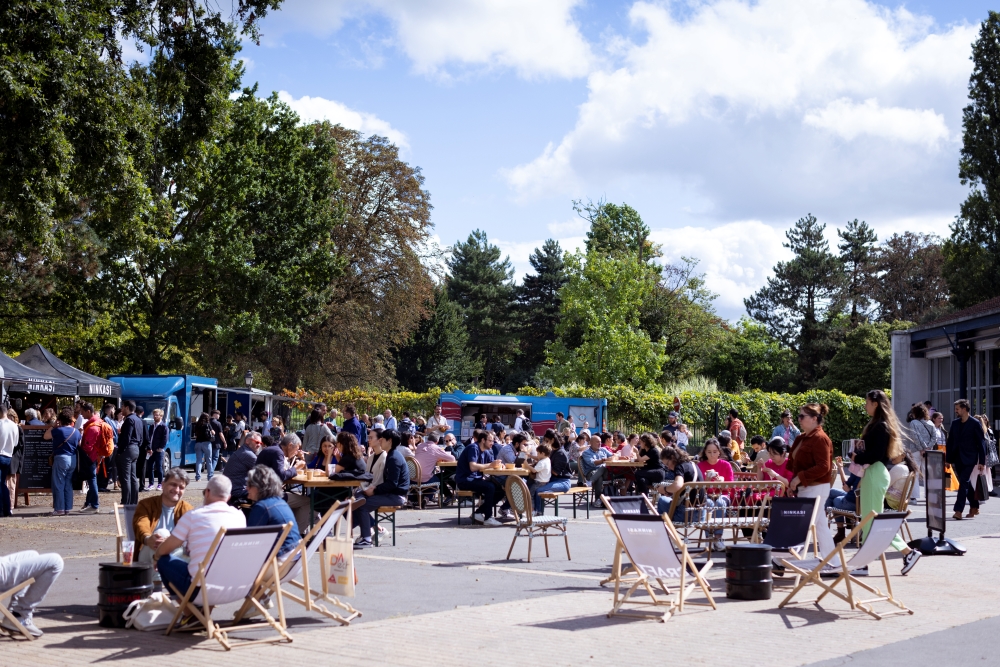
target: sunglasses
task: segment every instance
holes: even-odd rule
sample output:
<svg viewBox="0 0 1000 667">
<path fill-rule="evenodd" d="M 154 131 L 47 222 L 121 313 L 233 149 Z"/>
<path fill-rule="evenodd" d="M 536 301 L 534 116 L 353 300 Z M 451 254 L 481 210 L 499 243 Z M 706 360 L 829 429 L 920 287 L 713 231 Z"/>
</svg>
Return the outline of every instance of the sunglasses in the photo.
<svg viewBox="0 0 1000 667">
<path fill-rule="evenodd" d="M 798 419 L 801 420 L 807 418 L 813 418 L 812 415 L 805 414 L 803 413 L 799 413 L 798 415 Z"/>
</svg>

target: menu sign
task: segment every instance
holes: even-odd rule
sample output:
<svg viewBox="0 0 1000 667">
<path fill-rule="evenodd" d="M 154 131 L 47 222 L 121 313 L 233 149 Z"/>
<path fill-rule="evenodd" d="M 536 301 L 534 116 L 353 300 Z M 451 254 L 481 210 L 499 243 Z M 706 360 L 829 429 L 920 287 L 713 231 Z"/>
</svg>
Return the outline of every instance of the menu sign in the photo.
<svg viewBox="0 0 1000 667">
<path fill-rule="evenodd" d="M 25 489 L 51 489 L 52 468 L 48 461 L 52 451 L 52 441 L 43 440 L 43 435 L 49 427 L 45 426 L 23 426 L 24 434 L 24 450 L 22 458 L 22 468 L 19 480 L 19 487 Z"/>
</svg>

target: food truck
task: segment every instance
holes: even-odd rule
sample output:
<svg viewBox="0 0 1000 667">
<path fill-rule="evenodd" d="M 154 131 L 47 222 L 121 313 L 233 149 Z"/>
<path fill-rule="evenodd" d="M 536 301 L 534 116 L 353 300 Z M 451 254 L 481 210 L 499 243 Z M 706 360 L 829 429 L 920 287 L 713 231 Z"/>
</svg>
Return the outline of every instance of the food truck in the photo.
<svg viewBox="0 0 1000 667">
<path fill-rule="evenodd" d="M 593 432 L 605 430 L 607 421 L 607 399 L 599 398 L 557 397 L 552 391 L 543 396 L 496 395 L 484 394 L 466 394 L 460 391 L 441 395 L 439 402 L 442 408 L 442 415 L 448 419 L 451 427 L 450 431 L 458 439 L 466 441 L 470 438 L 478 415 L 484 414 L 491 423 L 497 415 L 506 428 L 513 428 L 518 410 L 523 410 L 525 415 L 531 422 L 533 432 L 540 437 L 548 428 L 556 428 L 556 412 L 562 412 L 568 420 L 571 415 L 578 433 L 586 426 Z"/>
</svg>

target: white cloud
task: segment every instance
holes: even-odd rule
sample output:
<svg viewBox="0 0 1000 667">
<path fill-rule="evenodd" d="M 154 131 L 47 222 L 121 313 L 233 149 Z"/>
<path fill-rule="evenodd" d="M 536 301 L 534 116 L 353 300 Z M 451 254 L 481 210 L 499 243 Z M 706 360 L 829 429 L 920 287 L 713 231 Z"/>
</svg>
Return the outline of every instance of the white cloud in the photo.
<svg viewBox="0 0 1000 667">
<path fill-rule="evenodd" d="M 832 102 L 825 107 L 807 112 L 803 119 L 804 124 L 828 131 L 844 140 L 851 141 L 862 135 L 884 138 L 905 143 L 920 144 L 932 149 L 949 138 L 949 131 L 943 116 L 931 110 L 909 109 L 896 107 L 882 108 L 874 97 L 858 105 L 845 97 Z"/>
<path fill-rule="evenodd" d="M 392 142 L 401 148 L 409 147 L 407 136 L 402 132 L 392 127 L 390 123 L 370 113 L 354 110 L 339 102 L 318 97 L 304 96 L 296 99 L 286 91 L 279 91 L 278 96 L 281 101 L 289 105 L 301 118 L 304 122 L 323 120 L 368 134 L 375 134 L 387 137 Z"/>
<path fill-rule="evenodd" d="M 578 216 L 565 221 L 553 222 L 548 224 L 547 228 L 554 238 L 566 236 L 579 236 L 584 234 L 590 228 L 587 221 Z"/>
<path fill-rule="evenodd" d="M 501 171 L 519 201 L 614 191 L 646 177 L 665 192 L 684 192 L 699 204 L 701 218 L 715 223 L 741 219 L 793 220 L 809 211 L 834 218 L 896 216 L 952 206 L 958 186 L 955 169 L 962 111 L 970 69 L 969 46 L 976 36 L 976 26 L 956 25 L 944 29 L 902 8 L 892 11 L 861 0 L 723 0 L 692 3 L 683 18 L 672 13 L 674 5 L 635 2 L 628 15 L 645 40 L 615 40 L 616 65 L 594 71 L 588 78 L 589 96 L 579 109 L 575 127 L 528 162 Z M 669 201 L 666 215 L 690 208 L 690 201 Z"/>
<path fill-rule="evenodd" d="M 350 19 L 362 21 L 371 16 L 384 17 L 391 23 L 393 31 L 392 41 L 411 59 L 417 72 L 425 74 L 446 75 L 448 66 L 472 67 L 479 69 L 512 69 L 525 78 L 548 77 L 578 77 L 588 75 L 594 60 L 593 52 L 573 20 L 572 12 L 583 0 L 291 0 L 283 5 L 276 26 L 277 30 L 299 29 L 322 35 L 336 32 Z"/>
</svg>

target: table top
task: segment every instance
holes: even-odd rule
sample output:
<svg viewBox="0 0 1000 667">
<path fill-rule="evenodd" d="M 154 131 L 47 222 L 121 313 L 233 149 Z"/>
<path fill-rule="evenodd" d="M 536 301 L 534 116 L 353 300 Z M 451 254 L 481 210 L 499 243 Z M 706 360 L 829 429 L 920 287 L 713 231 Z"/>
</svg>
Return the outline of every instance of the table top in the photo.
<svg viewBox="0 0 1000 667">
<path fill-rule="evenodd" d="M 523 476 L 530 474 L 528 470 L 521 468 L 508 469 L 504 468 L 505 469 L 491 469 L 482 471 L 484 474 L 500 476 L 508 475 Z"/>
<path fill-rule="evenodd" d="M 308 487 L 359 487 L 362 482 L 358 480 L 331 480 L 324 476 L 316 477 L 309 479 L 302 475 L 298 475 L 285 483 L 288 485 L 300 485 Z"/>
<path fill-rule="evenodd" d="M 457 461 L 447 461 L 443 462 L 439 462 L 436 464 L 440 467 L 457 467 Z"/>
<path fill-rule="evenodd" d="M 607 459 L 603 462 L 606 466 L 625 467 L 635 467 L 640 468 L 644 466 L 644 463 L 634 461 L 614 460 Z"/>
</svg>

